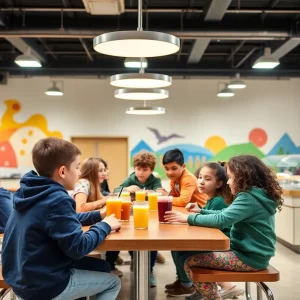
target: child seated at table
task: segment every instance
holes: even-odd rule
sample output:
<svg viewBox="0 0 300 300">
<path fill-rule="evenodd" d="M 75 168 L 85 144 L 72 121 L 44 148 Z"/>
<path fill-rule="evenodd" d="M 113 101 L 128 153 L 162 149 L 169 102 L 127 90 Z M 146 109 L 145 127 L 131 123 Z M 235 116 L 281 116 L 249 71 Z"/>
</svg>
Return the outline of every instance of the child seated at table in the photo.
<svg viewBox="0 0 300 300">
<path fill-rule="evenodd" d="M 198 203 L 201 207 L 205 206 L 207 199 L 206 194 L 199 192 L 197 185 L 197 178 L 190 172 L 185 168 L 184 157 L 183 153 L 178 149 L 168 150 L 164 155 L 162 161 L 167 177 L 171 180 L 170 184 L 171 192 L 166 191 L 163 187 L 157 190 L 164 195 L 170 194 L 173 198 L 173 205 L 185 207 L 189 202 L 194 202 Z"/>
<path fill-rule="evenodd" d="M 15 192 L 13 198 L 14 208 L 7 223 L 3 244 L 2 262 L 3 264 L 2 273 L 6 283 L 11 286 L 18 298 L 28 300 L 75 299 L 81 297 L 93 296 L 97 300 L 107 300 L 116 299 L 120 289 L 120 281 L 118 277 L 109 273 L 110 269 L 108 264 L 103 260 L 85 257 L 101 243 L 111 231 L 120 229 L 120 224 L 113 215 L 102 219 L 100 212 L 76 213 L 75 208 L 75 201 L 68 194 L 67 190 L 72 190 L 78 179 L 80 162 L 79 158 L 80 150 L 74 145 L 69 142 L 56 138 L 46 138 L 37 142 L 32 151 L 33 165 L 38 173 L 31 171 L 23 176 L 20 182 L 21 188 Z M 81 225 L 92 225 L 89 230 L 84 233 Z"/>
<path fill-rule="evenodd" d="M 203 166 L 198 173 L 198 188 L 201 193 L 205 193 L 209 199 L 203 209 L 208 210 L 221 210 L 227 207 L 233 197 L 227 184 L 227 180 L 226 171 L 223 163 L 210 162 Z M 203 298 L 198 291 L 195 293 L 196 290 L 191 281 L 185 272 L 184 265 L 185 260 L 192 255 L 200 253 L 199 251 L 171 251 L 175 266 L 176 266 L 177 280 L 173 283 L 165 286 L 166 290 L 165 293 L 172 297 L 185 296 L 187 300 L 199 300 Z M 222 289 L 221 294 L 223 299 L 227 299 L 228 296 L 235 297 L 243 294 L 244 290 L 240 289 L 235 285 L 230 282 L 219 282 L 218 284 Z M 189 203 L 186 208 L 192 212 L 197 212 L 199 208 L 198 206 L 194 207 L 195 203 Z M 230 227 L 226 227 L 222 229 L 223 233 L 230 237 Z"/>
<path fill-rule="evenodd" d="M 12 200 L 12 196 L 13 194 L 9 191 L 3 188 L 0 188 L 0 233 L 4 233 L 4 230 L 8 220 L 13 208 Z M 1 180 L 0 182 L 1 184 Z"/>
<path fill-rule="evenodd" d="M 152 173 L 155 167 L 156 163 L 156 159 L 155 155 L 149 152 L 143 151 L 137 154 L 133 157 L 133 161 L 134 171 L 130 176 L 123 181 L 119 187 L 115 189 L 115 192 L 119 192 L 123 187 L 123 190 L 132 193 L 134 193 L 140 189 L 152 190 L 156 190 L 161 187 L 161 180 L 155 177 Z M 150 256 L 151 267 L 150 286 L 155 288 L 156 282 L 153 272 L 153 268 L 158 255 L 157 251 L 151 251 Z M 112 264 L 114 265 L 119 253 L 118 251 L 109 251 L 106 255 L 106 259 L 110 264 L 113 268 Z M 164 262 L 164 259 L 161 255 L 160 260 Z M 130 251 L 131 258 L 134 252 Z M 131 271 L 133 264 L 131 260 Z"/>
<path fill-rule="evenodd" d="M 242 155 L 231 158 L 226 166 L 228 178 L 228 184 L 233 195 L 234 199 L 228 208 L 219 211 L 202 209 L 198 208 L 196 214 L 186 215 L 179 212 L 172 211 L 166 212 L 165 220 L 172 222 L 176 222 L 187 223 L 192 226 L 197 226 L 212 227 L 222 229 L 232 225 L 230 232 L 230 251 L 223 252 L 219 251 L 207 252 L 199 253 L 188 258 L 185 262 L 185 271 L 190 279 L 191 277 L 191 267 L 204 267 L 216 269 L 234 271 L 251 272 L 262 270 L 268 267 L 270 259 L 274 256 L 275 252 L 276 236 L 274 227 L 276 210 L 281 210 L 283 202 L 281 196 L 283 191 L 276 179 L 276 175 L 257 157 L 249 155 Z M 194 282 L 197 289 L 205 298 L 209 299 L 222 300 L 222 297 L 215 282 Z M 197 208 L 195 204 L 191 204 L 188 209 L 193 209 Z"/>
</svg>

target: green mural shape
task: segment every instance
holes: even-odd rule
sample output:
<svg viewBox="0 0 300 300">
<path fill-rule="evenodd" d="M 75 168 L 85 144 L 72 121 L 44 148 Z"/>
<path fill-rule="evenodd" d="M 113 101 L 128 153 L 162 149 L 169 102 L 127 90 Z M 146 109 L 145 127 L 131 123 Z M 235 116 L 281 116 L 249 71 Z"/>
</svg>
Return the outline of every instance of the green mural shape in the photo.
<svg viewBox="0 0 300 300">
<path fill-rule="evenodd" d="M 239 155 L 253 155 L 259 157 L 257 158 L 261 158 L 265 157 L 265 154 L 261 151 L 252 143 L 246 143 L 242 144 L 237 144 L 229 146 L 222 150 L 209 160 L 212 161 L 228 161 L 231 157 Z"/>
</svg>

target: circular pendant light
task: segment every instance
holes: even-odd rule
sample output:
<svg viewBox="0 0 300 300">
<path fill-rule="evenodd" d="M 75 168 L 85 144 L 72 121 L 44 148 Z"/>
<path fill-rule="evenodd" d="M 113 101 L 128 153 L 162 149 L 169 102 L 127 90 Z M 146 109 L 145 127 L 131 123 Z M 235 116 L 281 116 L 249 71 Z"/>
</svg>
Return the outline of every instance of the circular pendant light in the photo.
<svg viewBox="0 0 300 300">
<path fill-rule="evenodd" d="M 138 26 L 137 31 L 119 31 L 102 34 L 94 38 L 93 43 L 94 50 L 100 53 L 113 56 L 126 57 L 154 57 L 170 55 L 179 51 L 180 45 L 180 39 L 172 35 L 160 32 L 150 31 L 142 31 L 142 0 L 138 0 Z"/>
<path fill-rule="evenodd" d="M 126 73 L 124 74 L 120 74 L 114 75 L 110 77 L 110 84 L 117 87 L 126 88 L 160 88 L 170 86 L 172 83 L 172 77 L 171 77 L 167 75 L 160 74 L 144 73 Z"/>
<path fill-rule="evenodd" d="M 242 89 L 246 87 L 246 86 L 245 82 L 240 79 L 240 75 L 238 72 L 235 77 L 235 79 L 234 79 L 228 84 L 228 88 L 233 89 Z"/>
<path fill-rule="evenodd" d="M 220 91 L 217 93 L 218 98 L 219 97 L 233 97 L 235 94 L 232 90 L 227 87 L 229 86 L 225 86 L 225 88 L 224 88 Z"/>
<path fill-rule="evenodd" d="M 45 93 L 46 95 L 51 96 L 62 96 L 64 95 L 62 91 L 58 88 L 55 81 L 53 82 L 53 86 L 47 89 L 47 91 Z"/>
<path fill-rule="evenodd" d="M 42 67 L 41 63 L 36 57 L 31 54 L 31 48 L 28 48 L 26 52 L 26 54 L 19 55 L 15 58 L 14 62 L 21 67 L 29 68 L 34 67 Z"/>
<path fill-rule="evenodd" d="M 252 67 L 252 68 L 257 69 L 272 69 L 279 65 L 280 63 L 278 59 L 272 56 L 271 52 L 271 48 L 268 48 L 268 47 L 264 49 L 264 55 L 260 57 L 257 59 Z"/>
<path fill-rule="evenodd" d="M 141 107 L 130 107 L 126 109 L 126 114 L 137 115 L 154 115 L 165 114 L 165 108 L 163 107 L 154 107 L 145 106 Z"/>
<path fill-rule="evenodd" d="M 146 58 L 129 58 L 127 57 L 124 62 L 124 66 L 127 68 L 147 68 L 148 66 L 148 62 Z"/>
<path fill-rule="evenodd" d="M 114 96 L 119 99 L 128 100 L 159 100 L 168 98 L 169 94 L 167 90 L 163 89 L 119 89 L 115 91 Z"/>
</svg>

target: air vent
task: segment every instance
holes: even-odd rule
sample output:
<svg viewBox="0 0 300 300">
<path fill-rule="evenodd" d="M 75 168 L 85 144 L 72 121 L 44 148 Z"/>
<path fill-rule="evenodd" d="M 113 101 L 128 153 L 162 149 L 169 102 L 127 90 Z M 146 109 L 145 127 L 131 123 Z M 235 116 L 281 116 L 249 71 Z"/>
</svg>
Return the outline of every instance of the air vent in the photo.
<svg viewBox="0 0 300 300">
<path fill-rule="evenodd" d="M 125 12 L 125 7 L 124 0 L 83 0 L 84 5 L 87 12 L 93 15 L 119 15 Z"/>
</svg>

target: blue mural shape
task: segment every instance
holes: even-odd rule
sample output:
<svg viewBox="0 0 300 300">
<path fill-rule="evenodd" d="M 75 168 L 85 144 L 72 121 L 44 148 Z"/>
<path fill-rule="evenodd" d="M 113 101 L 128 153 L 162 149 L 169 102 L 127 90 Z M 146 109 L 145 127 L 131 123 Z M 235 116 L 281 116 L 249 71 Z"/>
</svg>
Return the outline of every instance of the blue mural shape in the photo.
<svg viewBox="0 0 300 300">
<path fill-rule="evenodd" d="M 274 155 L 293 154 L 300 154 L 300 147 L 296 145 L 289 135 L 290 134 L 285 133 L 270 151 L 268 154 L 269 155 Z"/>
<path fill-rule="evenodd" d="M 153 152 L 154 154 L 154 150 L 143 140 L 141 140 L 131 151 L 131 157 L 132 157 L 138 153 L 142 151 Z"/>
</svg>

